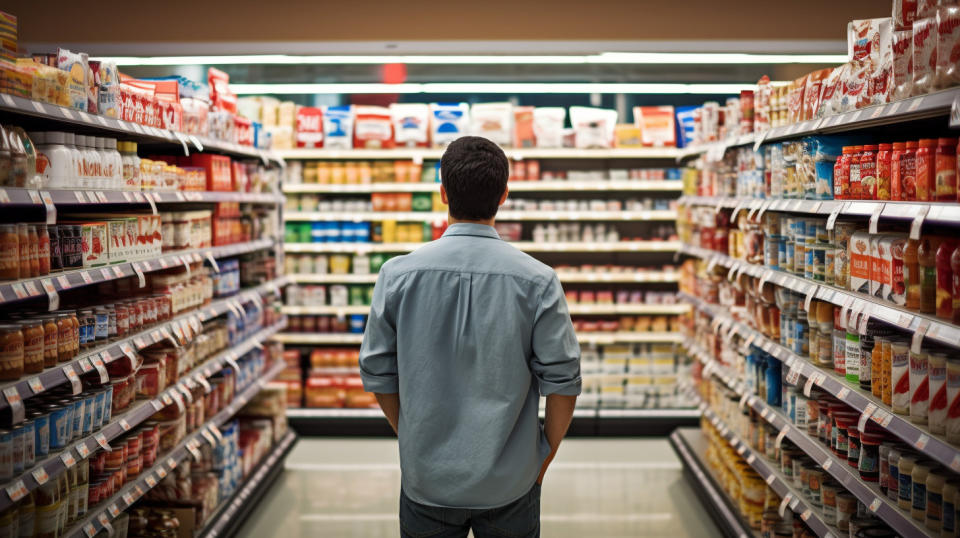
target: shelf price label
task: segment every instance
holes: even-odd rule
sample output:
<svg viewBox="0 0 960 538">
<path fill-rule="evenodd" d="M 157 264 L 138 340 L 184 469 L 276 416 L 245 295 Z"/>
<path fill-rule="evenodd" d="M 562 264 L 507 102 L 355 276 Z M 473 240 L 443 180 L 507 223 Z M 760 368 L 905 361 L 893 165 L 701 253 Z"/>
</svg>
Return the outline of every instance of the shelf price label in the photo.
<svg viewBox="0 0 960 538">
<path fill-rule="evenodd" d="M 154 488 L 157 484 L 157 480 L 153 474 L 151 473 L 146 476 L 145 481 L 145 482 L 150 489 Z"/>
<path fill-rule="evenodd" d="M 48 311 L 53 311 L 59 309 L 60 299 L 58 292 L 52 280 L 48 278 L 41 280 L 41 286 L 46 294 L 48 299 Z"/>
<path fill-rule="evenodd" d="M 923 339 L 925 335 L 930 327 L 930 321 L 923 318 L 917 328 L 914 332 L 911 343 L 911 351 L 914 353 L 920 353 Z"/>
<path fill-rule="evenodd" d="M 16 502 L 26 496 L 29 492 L 26 487 L 22 479 L 6 487 L 6 491 L 11 501 Z"/>
<path fill-rule="evenodd" d="M 874 208 L 869 221 L 869 232 L 871 235 L 878 233 L 878 227 L 879 219 L 884 208 L 886 204 L 878 203 Z"/>
<path fill-rule="evenodd" d="M 865 408 L 859 419 L 858 426 L 858 431 L 864 431 L 868 420 L 872 417 L 873 413 L 878 409 L 877 405 L 873 403 L 869 403 Z"/>
<path fill-rule="evenodd" d="M 778 451 L 781 448 L 783 440 L 786 436 L 790 428 L 790 424 L 784 424 L 779 433 L 775 441 L 775 446 Z"/>
<path fill-rule="evenodd" d="M 917 209 L 917 213 L 912 220 L 909 234 L 909 238 L 913 240 L 919 240 L 922 227 L 924 221 L 929 212 L 930 206 L 928 205 L 923 205 Z M 959 93 L 957 97 L 960 97 Z"/>
<path fill-rule="evenodd" d="M 101 384 L 109 382 L 109 375 L 105 367 L 103 358 L 99 355 L 95 355 L 91 357 L 91 361 L 94 367 L 98 372 Z"/>
<path fill-rule="evenodd" d="M 31 472 L 31 474 L 38 485 L 43 485 L 49 480 L 49 476 L 45 469 L 41 466 Z"/>
<path fill-rule="evenodd" d="M 91 453 L 91 451 L 85 442 L 79 442 L 75 447 L 78 454 L 83 458 L 87 458 Z"/>
<path fill-rule="evenodd" d="M 83 528 L 84 532 L 88 538 L 94 538 L 97 532 L 96 528 L 93 524 L 88 522 Z"/>
<path fill-rule="evenodd" d="M 16 424 L 23 422 L 25 418 L 25 411 L 22 399 L 15 385 L 2 390 L 2 392 L 11 410 L 13 423 Z"/>
<path fill-rule="evenodd" d="M 76 464 L 76 460 L 70 451 L 65 451 L 60 455 L 60 459 L 66 468 L 70 468 Z"/>
<path fill-rule="evenodd" d="M 82 390 L 82 385 L 80 380 L 77 374 L 72 365 L 65 365 L 62 370 L 64 374 L 68 381 L 70 381 L 71 385 L 72 394 L 75 395 L 79 394 Z"/>
<path fill-rule="evenodd" d="M 780 505 L 779 504 L 778 512 L 781 517 L 785 516 L 786 509 L 793 498 L 793 493 L 789 492 L 784 496 Z"/>
<path fill-rule="evenodd" d="M 104 434 L 101 432 L 95 435 L 94 437 L 97 442 L 103 449 L 109 451 L 113 451 L 109 444 Z"/>
</svg>

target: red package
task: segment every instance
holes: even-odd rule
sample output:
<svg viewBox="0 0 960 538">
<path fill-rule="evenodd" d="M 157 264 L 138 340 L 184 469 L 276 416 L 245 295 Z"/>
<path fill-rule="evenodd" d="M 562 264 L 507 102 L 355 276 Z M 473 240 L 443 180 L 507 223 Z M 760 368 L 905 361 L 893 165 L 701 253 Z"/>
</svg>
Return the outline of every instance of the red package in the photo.
<svg viewBox="0 0 960 538">
<path fill-rule="evenodd" d="M 912 44 L 913 35 L 911 30 L 901 30 L 893 33 L 892 50 L 893 55 L 892 92 L 892 100 L 899 100 L 911 96 L 913 71 Z"/>
<path fill-rule="evenodd" d="M 296 113 L 296 147 L 301 148 L 323 148 L 323 134 L 322 109 L 317 107 L 298 107 Z"/>
<path fill-rule="evenodd" d="M 234 130 L 237 144 L 247 146 L 253 146 L 253 129 L 252 120 L 238 115 L 235 116 L 233 116 L 234 124 Z"/>
<path fill-rule="evenodd" d="M 517 148 L 531 148 L 536 146 L 536 138 L 534 132 L 534 106 L 518 106 L 513 108 L 514 118 L 514 125 L 513 146 Z"/>
<path fill-rule="evenodd" d="M 894 0 L 892 18 L 896 30 L 907 30 L 911 28 L 912 24 L 916 18 L 917 12 L 917 0 Z"/>
<path fill-rule="evenodd" d="M 859 103 L 864 102 L 869 94 L 869 84 L 870 62 L 867 60 L 861 60 L 852 62 L 844 80 L 840 111 L 845 112 L 856 109 L 859 105 Z"/>
<path fill-rule="evenodd" d="M 936 18 L 923 18 L 915 21 L 913 25 L 913 82 L 912 95 L 921 95 L 926 94 L 933 90 L 936 75 L 937 57 L 938 31 Z"/>
<path fill-rule="evenodd" d="M 821 82 L 821 93 L 818 108 L 817 106 L 816 116 L 821 117 L 839 112 L 839 101 L 842 94 L 843 77 L 846 72 L 848 63 L 831 70 L 830 74 Z"/>
<path fill-rule="evenodd" d="M 354 136 L 354 148 L 379 149 L 390 149 L 394 148 L 392 117 L 390 110 L 384 107 L 366 106 L 355 106 Z"/>
<path fill-rule="evenodd" d="M 916 13 L 914 21 L 924 18 L 932 18 L 936 16 L 938 0 L 918 0 L 916 3 Z"/>
<path fill-rule="evenodd" d="M 233 113 L 237 113 L 237 96 L 230 91 L 229 86 L 229 75 L 218 69 L 211 67 L 208 70 L 208 81 L 210 89 L 210 96 L 214 107 Z"/>
<path fill-rule="evenodd" d="M 937 11 L 937 60 L 935 73 L 936 81 L 936 88 L 941 89 L 946 88 L 960 84 L 960 6 L 940 6 Z"/>
<path fill-rule="evenodd" d="M 827 68 L 810 73 L 806 78 L 806 82 L 803 94 L 803 105 L 801 117 L 803 121 L 812 119 L 816 117 L 816 113 L 819 107 L 822 96 L 822 86 L 824 81 L 831 73 L 833 69 Z"/>
<path fill-rule="evenodd" d="M 807 76 L 805 75 L 791 83 L 788 90 L 787 99 L 787 123 L 795 123 L 802 120 L 804 104 L 804 93 Z"/>
</svg>

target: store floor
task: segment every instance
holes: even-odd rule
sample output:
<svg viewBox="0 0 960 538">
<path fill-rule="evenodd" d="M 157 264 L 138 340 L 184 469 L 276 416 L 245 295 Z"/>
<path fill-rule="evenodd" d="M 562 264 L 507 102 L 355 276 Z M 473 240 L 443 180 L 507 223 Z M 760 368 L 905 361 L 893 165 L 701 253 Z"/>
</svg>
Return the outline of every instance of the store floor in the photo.
<svg viewBox="0 0 960 538">
<path fill-rule="evenodd" d="M 720 535 L 683 476 L 681 466 L 666 439 L 625 440 L 621 439 L 575 439 L 567 439 L 547 475 L 542 495 L 542 534 L 545 538 L 564 537 L 691 537 Z M 337 537 L 398 537 L 397 508 L 400 477 L 396 440 L 323 439 L 307 438 L 300 441 L 287 460 L 286 470 L 250 516 L 239 534 L 240 538 L 279 536 L 284 538 Z"/>
</svg>

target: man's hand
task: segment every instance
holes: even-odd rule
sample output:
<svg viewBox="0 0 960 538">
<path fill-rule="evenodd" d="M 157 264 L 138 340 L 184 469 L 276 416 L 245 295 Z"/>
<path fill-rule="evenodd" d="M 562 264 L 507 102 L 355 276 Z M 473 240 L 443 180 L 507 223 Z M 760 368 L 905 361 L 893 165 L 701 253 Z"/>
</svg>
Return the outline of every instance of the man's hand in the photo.
<svg viewBox="0 0 960 538">
<path fill-rule="evenodd" d="M 384 414 L 395 433 L 398 434 L 398 424 L 400 404 L 399 394 L 395 393 L 391 394 L 387 394 L 375 393 L 375 396 Z"/>
<path fill-rule="evenodd" d="M 547 396 L 546 403 L 544 431 L 551 449 L 550 453 L 544 462 L 537 480 L 537 484 L 541 484 L 548 467 L 556 455 L 561 442 L 567 431 L 572 419 L 577 397 L 552 394 Z"/>
</svg>

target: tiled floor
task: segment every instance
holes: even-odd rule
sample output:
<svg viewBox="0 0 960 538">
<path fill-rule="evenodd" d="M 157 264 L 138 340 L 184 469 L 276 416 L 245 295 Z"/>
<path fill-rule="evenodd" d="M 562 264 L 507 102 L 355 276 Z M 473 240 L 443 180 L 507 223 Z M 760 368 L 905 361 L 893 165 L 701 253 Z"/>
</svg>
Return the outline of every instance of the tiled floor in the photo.
<svg viewBox="0 0 960 538">
<path fill-rule="evenodd" d="M 683 476 L 680 464 L 666 440 L 567 439 L 547 474 L 542 497 L 542 536 L 547 537 L 698 537 L 719 535 Z M 398 537 L 397 508 L 400 479 L 396 442 L 391 440 L 302 439 L 287 460 L 287 469 L 247 521 L 240 534 L 241 538 L 276 536 L 285 538 L 332 537 Z"/>
</svg>

